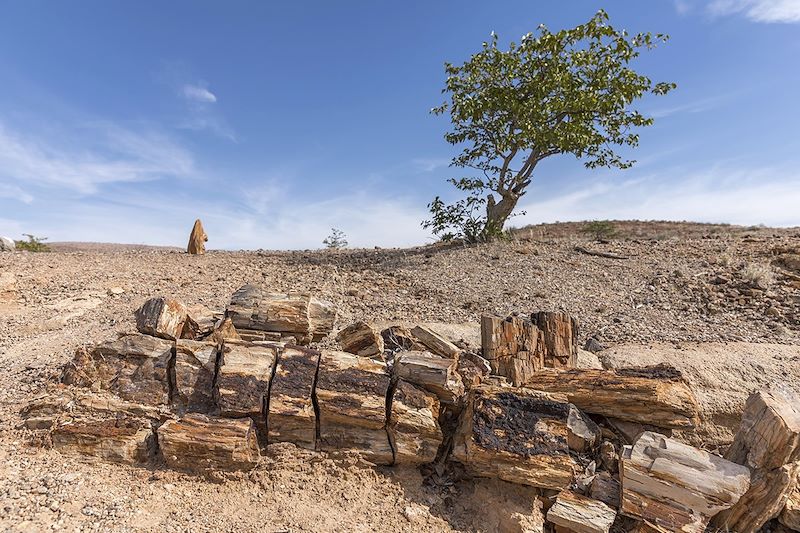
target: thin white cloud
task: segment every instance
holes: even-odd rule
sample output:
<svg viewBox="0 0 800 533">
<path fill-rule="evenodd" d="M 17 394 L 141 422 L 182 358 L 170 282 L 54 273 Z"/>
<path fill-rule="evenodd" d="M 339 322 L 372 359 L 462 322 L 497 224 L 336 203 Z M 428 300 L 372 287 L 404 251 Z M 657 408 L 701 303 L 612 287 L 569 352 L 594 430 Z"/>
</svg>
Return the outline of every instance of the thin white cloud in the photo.
<svg viewBox="0 0 800 533">
<path fill-rule="evenodd" d="M 440 168 L 446 167 L 450 164 L 450 160 L 445 158 L 414 158 L 411 162 L 415 169 L 421 172 L 431 172 Z"/>
<path fill-rule="evenodd" d="M 24 203 L 29 204 L 34 200 L 33 196 L 18 186 L 11 184 L 0 182 L 0 198 L 10 198 Z"/>
<path fill-rule="evenodd" d="M 712 15 L 719 16 L 742 14 L 749 19 L 757 22 L 772 23 L 793 23 L 800 22 L 800 0 L 713 0 L 707 8 Z"/>
<path fill-rule="evenodd" d="M 191 101 L 203 103 L 213 103 L 217 102 L 217 97 L 204 86 L 197 84 L 185 84 L 182 88 L 182 93 L 185 98 Z"/>
</svg>

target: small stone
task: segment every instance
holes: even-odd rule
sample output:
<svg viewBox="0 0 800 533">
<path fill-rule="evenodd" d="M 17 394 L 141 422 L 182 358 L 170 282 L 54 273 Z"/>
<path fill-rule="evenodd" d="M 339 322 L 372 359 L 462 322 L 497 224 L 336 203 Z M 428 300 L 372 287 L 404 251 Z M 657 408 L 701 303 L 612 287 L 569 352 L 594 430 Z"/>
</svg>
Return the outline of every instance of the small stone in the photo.
<svg viewBox="0 0 800 533">
<path fill-rule="evenodd" d="M 108 294 L 112 296 L 116 296 L 121 295 L 125 293 L 125 291 L 122 287 L 116 286 L 115 287 L 109 288 L 107 292 Z"/>
</svg>

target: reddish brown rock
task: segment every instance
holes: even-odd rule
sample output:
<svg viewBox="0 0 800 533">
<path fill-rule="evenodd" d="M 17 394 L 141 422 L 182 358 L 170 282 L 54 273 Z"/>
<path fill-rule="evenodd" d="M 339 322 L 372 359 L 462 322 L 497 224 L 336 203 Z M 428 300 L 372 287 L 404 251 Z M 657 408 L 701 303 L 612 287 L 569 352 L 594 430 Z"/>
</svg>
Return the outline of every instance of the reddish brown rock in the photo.
<svg viewBox="0 0 800 533">
<path fill-rule="evenodd" d="M 456 370 L 457 366 L 457 360 L 440 356 L 428 352 L 410 351 L 398 353 L 395 357 L 393 369 L 394 375 L 435 394 L 444 403 L 453 404 L 464 394 L 464 386 L 462 380 Z"/>
<path fill-rule="evenodd" d="M 277 346 L 261 346 L 243 342 L 227 342 L 223 344 L 217 377 L 215 393 L 216 404 L 222 416 L 231 417 L 252 417 L 258 422 L 265 420 L 270 383 L 277 356 Z"/>
<path fill-rule="evenodd" d="M 437 333 L 431 329 L 423 326 L 416 326 L 410 331 L 414 338 L 427 347 L 432 352 L 443 357 L 457 359 L 461 351 L 459 348 L 443 336 Z"/>
<path fill-rule="evenodd" d="M 187 310 L 184 304 L 172 298 L 158 297 L 147 300 L 135 313 L 137 330 L 144 334 L 159 337 L 170 340 L 174 340 L 181 337 L 187 316 Z"/>
<path fill-rule="evenodd" d="M 218 345 L 214 342 L 206 342 L 181 339 L 176 342 L 176 350 L 174 368 L 174 378 L 175 388 L 173 392 L 173 403 L 178 409 L 183 411 L 210 412 L 214 407 L 213 392 L 213 387 L 218 351 Z"/>
<path fill-rule="evenodd" d="M 187 316 L 181 336 L 183 338 L 195 340 L 199 340 L 207 337 L 213 333 L 219 316 L 210 309 L 202 304 L 187 306 Z"/>
<path fill-rule="evenodd" d="M 201 255 L 205 254 L 205 244 L 208 240 L 208 236 L 204 230 L 201 220 L 197 219 L 194 224 L 193 228 L 190 235 L 187 247 L 187 253 L 194 255 Z"/>
<path fill-rule="evenodd" d="M 508 377 L 511 382 L 517 386 L 523 384 L 531 375 L 544 367 L 544 358 L 543 353 L 539 348 L 539 331 L 535 324 L 518 317 L 510 317 L 503 319 L 493 316 L 482 316 L 481 321 L 481 330 L 483 357 L 488 360 L 495 374 Z"/>
<path fill-rule="evenodd" d="M 99 419 L 92 417 L 72 417 L 58 422 L 52 430 L 51 435 L 53 446 L 63 452 L 92 456 L 106 461 L 133 464 L 142 464 L 149 460 L 155 449 L 155 442 L 150 423 L 143 419 L 120 416 L 113 418 Z"/>
<path fill-rule="evenodd" d="M 418 465 L 433 462 L 443 439 L 442 432 L 438 422 L 439 412 L 440 407 L 438 398 L 433 394 L 400 379 L 394 390 L 391 406 L 391 416 L 388 427 L 389 434 L 394 452 L 394 464 Z"/>
<path fill-rule="evenodd" d="M 342 350 L 343 351 L 366 357 L 383 354 L 384 346 L 383 338 L 377 330 L 365 322 L 359 321 L 345 328 L 338 333 L 336 338 Z"/>
<path fill-rule="evenodd" d="M 287 346 L 279 352 L 277 366 L 271 384 L 268 412 L 269 443 L 278 442 L 291 442 L 301 447 L 315 450 L 316 417 L 312 397 L 320 355 L 319 351 L 299 347 Z"/>
</svg>

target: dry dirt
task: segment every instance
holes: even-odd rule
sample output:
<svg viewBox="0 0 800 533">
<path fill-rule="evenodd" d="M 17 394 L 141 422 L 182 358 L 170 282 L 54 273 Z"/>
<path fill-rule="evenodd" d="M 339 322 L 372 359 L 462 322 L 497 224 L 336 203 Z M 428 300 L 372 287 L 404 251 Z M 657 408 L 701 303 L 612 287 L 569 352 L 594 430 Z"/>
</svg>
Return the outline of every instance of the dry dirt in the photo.
<svg viewBox="0 0 800 533">
<path fill-rule="evenodd" d="M 517 230 L 512 241 L 474 247 L 440 246 L 413 249 L 286 252 L 211 252 L 204 257 L 188 256 L 173 249 L 66 244 L 51 253 L 0 253 L 0 531 L 84 530 L 93 531 L 492 531 L 505 528 L 512 512 L 531 514 L 534 493 L 498 481 L 437 479 L 425 485 L 420 471 L 369 467 L 353 457 L 336 458 L 299 451 L 288 445 L 273 448 L 264 465 L 253 472 L 209 480 L 167 471 L 94 463 L 30 445 L 29 435 L 19 428 L 19 408 L 54 381 L 76 347 L 134 329 L 132 313 L 147 297 L 163 294 L 222 309 L 233 291 L 245 282 L 260 282 L 277 291 L 311 290 L 340 306 L 337 328 L 359 319 L 382 323 L 446 323 L 439 328 L 476 346 L 479 315 L 564 309 L 581 322 L 581 343 L 591 335 L 607 348 L 597 355 L 609 367 L 670 361 L 684 371 L 697 394 L 708 423 L 696 440 L 709 447 L 724 443 L 737 423 L 738 410 L 748 391 L 775 380 L 797 387 L 800 382 L 800 274 L 779 261 L 783 253 L 800 250 L 800 230 L 641 223 L 622 225 L 622 238 L 606 244 L 589 242 L 570 225 L 553 225 Z M 615 259 L 585 255 L 575 250 L 575 245 L 628 257 Z"/>
</svg>

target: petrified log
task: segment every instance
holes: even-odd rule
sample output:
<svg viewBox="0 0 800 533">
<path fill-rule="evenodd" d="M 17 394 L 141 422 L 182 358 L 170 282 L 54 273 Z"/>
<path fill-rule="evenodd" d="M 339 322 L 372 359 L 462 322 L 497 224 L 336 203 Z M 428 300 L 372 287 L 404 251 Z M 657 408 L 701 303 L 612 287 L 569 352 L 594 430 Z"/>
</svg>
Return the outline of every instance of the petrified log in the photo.
<svg viewBox="0 0 800 533">
<path fill-rule="evenodd" d="M 275 332 L 295 336 L 298 342 L 304 344 L 324 338 L 331 330 L 337 313 L 332 303 L 317 299 L 307 294 L 295 293 L 284 294 L 268 293 L 253 285 L 248 284 L 242 287 L 233 294 L 227 313 L 237 328 Z"/>
<path fill-rule="evenodd" d="M 427 347 L 417 340 L 407 328 L 399 325 L 395 325 L 382 330 L 381 335 L 384 340 L 384 349 L 394 351 L 426 351 Z"/>
<path fill-rule="evenodd" d="M 184 304 L 172 298 L 158 297 L 149 299 L 135 312 L 137 330 L 144 334 L 159 337 L 170 340 L 180 338 L 187 316 L 187 310 Z"/>
<path fill-rule="evenodd" d="M 577 321 L 566 313 L 541 311 L 531 316 L 532 322 L 537 325 L 542 334 L 540 338 L 544 366 L 549 368 L 566 369 L 575 368 L 577 364 L 577 353 L 578 345 L 577 341 L 578 327 Z"/>
<path fill-rule="evenodd" d="M 401 379 L 397 383 L 393 393 L 388 431 L 394 452 L 394 464 L 406 464 L 417 465 L 433 462 L 443 439 L 442 431 L 438 423 L 439 411 L 440 407 L 438 398 L 433 394 L 411 384 Z"/>
<path fill-rule="evenodd" d="M 371 326 L 365 322 L 359 321 L 345 328 L 339 332 L 336 338 L 340 346 L 342 351 L 366 357 L 383 354 L 384 344 L 381 334 Z"/>
<path fill-rule="evenodd" d="M 187 306 L 187 315 L 181 335 L 181 338 L 197 340 L 202 339 L 210 335 L 214 331 L 218 316 L 215 312 L 202 304 Z"/>
<path fill-rule="evenodd" d="M 324 451 L 357 451 L 366 459 L 377 464 L 390 465 L 394 459 L 386 426 L 387 396 L 390 385 L 390 380 L 385 363 L 343 352 L 333 351 L 323 351 L 320 360 L 316 388 L 319 418 L 319 439 L 316 447 Z"/>
<path fill-rule="evenodd" d="M 704 531 L 711 517 L 735 504 L 747 491 L 750 481 L 750 470 L 745 467 L 653 432 L 643 432 L 633 445 L 624 447 L 621 462 L 622 514 L 650 522 L 669 531 L 676 531 L 700 533 Z"/>
<path fill-rule="evenodd" d="M 454 436 L 452 457 L 463 464 L 467 470 L 478 476 L 498 478 L 510 482 L 550 489 L 564 489 L 572 482 L 577 464 L 570 454 L 567 422 L 570 412 L 576 407 L 566 402 L 563 396 L 551 395 L 537 391 L 490 387 L 482 385 L 471 390 Z"/>
<path fill-rule="evenodd" d="M 800 486 L 798 486 L 790 493 L 786 501 L 784 508 L 779 517 L 779 522 L 791 530 L 800 531 Z"/>
<path fill-rule="evenodd" d="M 190 235 L 187 247 L 187 253 L 195 255 L 203 255 L 205 252 L 205 243 L 209 239 L 203 227 L 201 220 L 197 219 L 194 224 L 193 228 Z"/>
<path fill-rule="evenodd" d="M 441 356 L 456 359 L 461 350 L 454 344 L 441 335 L 426 327 L 422 326 L 416 326 L 411 330 L 411 334 L 421 343 L 434 353 Z"/>
<path fill-rule="evenodd" d="M 599 472 L 592 481 L 590 487 L 590 496 L 594 499 L 602 502 L 613 508 L 618 509 L 620 506 L 620 499 L 621 485 L 617 479 L 607 472 Z"/>
<path fill-rule="evenodd" d="M 220 358 L 215 391 L 215 399 L 221 415 L 228 417 L 252 417 L 258 423 L 265 421 L 270 382 L 276 362 L 277 354 L 277 346 L 261 346 L 248 343 L 231 341 L 223 344 Z"/>
<path fill-rule="evenodd" d="M 543 353 L 538 347 L 540 333 L 537 327 L 529 321 L 513 316 L 504 319 L 492 316 L 482 316 L 481 321 L 481 332 L 483 357 L 491 363 L 492 371 L 496 374 L 508 377 L 515 386 L 521 385 L 535 372 L 544 368 L 544 358 Z"/>
<path fill-rule="evenodd" d="M 74 417 L 58 422 L 52 430 L 51 435 L 53 446 L 63 452 L 92 456 L 108 461 L 132 464 L 140 464 L 148 461 L 155 448 L 153 434 L 149 421 L 132 417 L 118 416 L 114 418 L 99 419 L 92 417 Z"/>
<path fill-rule="evenodd" d="M 695 398 L 679 371 L 667 366 L 660 365 L 651 367 L 610 370 L 576 369 L 563 371 L 545 370 L 536 373 L 527 380 L 525 386 L 538 390 L 566 394 L 570 402 L 587 412 L 665 428 L 694 428 L 698 422 L 699 407 Z"/>
<path fill-rule="evenodd" d="M 456 360 L 435 355 L 428 352 L 411 351 L 407 352 L 401 352 L 395 356 L 393 371 L 396 376 L 436 394 L 443 403 L 453 404 L 464 394 L 464 385 L 456 370 L 457 364 Z"/>
<path fill-rule="evenodd" d="M 216 327 L 210 338 L 210 339 L 219 344 L 221 344 L 225 341 L 239 341 L 243 340 L 230 318 L 224 318 Z"/>
<path fill-rule="evenodd" d="M 766 523 L 779 515 L 786 504 L 791 493 L 797 485 L 800 472 L 800 463 L 793 463 L 769 470 L 757 470 L 753 474 L 749 489 L 734 506 L 719 513 L 712 521 L 712 526 L 721 530 L 739 533 L 754 533 L 760 530 Z"/>
<path fill-rule="evenodd" d="M 320 352 L 305 348 L 287 346 L 279 351 L 276 369 L 271 382 L 267 425 L 269 433 L 269 443 L 278 442 L 290 442 L 308 449 L 315 449 L 316 417 L 312 398 Z"/>
<path fill-rule="evenodd" d="M 776 388 L 754 393 L 747 399 L 740 427 L 725 455 L 728 460 L 759 469 L 772 469 L 800 460 L 800 398 L 789 389 Z"/>
<path fill-rule="evenodd" d="M 186 411 L 210 412 L 214 406 L 213 393 L 213 387 L 218 351 L 218 345 L 212 342 L 208 342 L 179 339 L 176 343 L 176 351 L 174 369 L 174 380 L 173 403 L 180 410 Z"/>
<path fill-rule="evenodd" d="M 548 511 L 546 517 L 548 521 L 571 532 L 578 533 L 608 533 L 616 517 L 616 511 L 604 503 L 575 493 L 571 491 L 566 490 L 559 493 L 555 503 Z"/>
<path fill-rule="evenodd" d="M 205 415 L 192 413 L 179 420 L 169 420 L 158 429 L 158 439 L 160 448 L 167 466 L 174 469 L 198 472 L 223 470 L 229 471 L 250 469 L 257 465 L 259 458 L 259 449 L 254 424 L 250 418 L 230 419 L 211 417 Z"/>
<path fill-rule="evenodd" d="M 127 400 L 149 405 L 167 405 L 169 396 L 168 368 L 173 352 L 173 343 L 147 335 L 134 334 L 99 344 L 90 349 L 82 348 L 77 350 L 73 360 L 64 370 L 61 378 L 64 383 L 87 387 L 95 389 L 110 390 Z"/>
<path fill-rule="evenodd" d="M 236 330 L 241 339 L 250 342 L 281 342 L 289 338 L 284 336 L 279 332 L 270 332 L 257 330 L 241 329 Z M 296 343 L 296 339 L 291 336 L 292 344 Z"/>
</svg>

